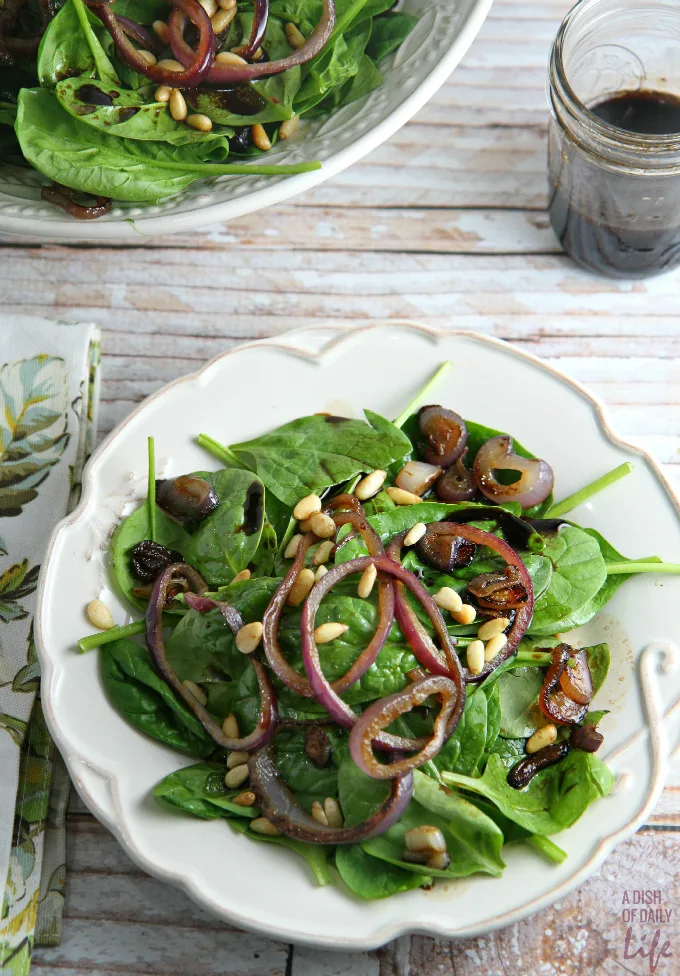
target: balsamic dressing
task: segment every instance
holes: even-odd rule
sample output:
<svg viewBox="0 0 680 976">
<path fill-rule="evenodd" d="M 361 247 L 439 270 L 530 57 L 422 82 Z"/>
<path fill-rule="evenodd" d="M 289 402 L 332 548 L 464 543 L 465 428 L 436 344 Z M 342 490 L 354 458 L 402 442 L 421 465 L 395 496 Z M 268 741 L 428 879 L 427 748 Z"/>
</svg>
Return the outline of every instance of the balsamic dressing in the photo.
<svg viewBox="0 0 680 976">
<path fill-rule="evenodd" d="M 643 90 L 618 93 L 593 106 L 591 112 L 608 124 L 642 135 L 671 135 L 680 133 L 680 97 L 668 93 Z"/>
</svg>

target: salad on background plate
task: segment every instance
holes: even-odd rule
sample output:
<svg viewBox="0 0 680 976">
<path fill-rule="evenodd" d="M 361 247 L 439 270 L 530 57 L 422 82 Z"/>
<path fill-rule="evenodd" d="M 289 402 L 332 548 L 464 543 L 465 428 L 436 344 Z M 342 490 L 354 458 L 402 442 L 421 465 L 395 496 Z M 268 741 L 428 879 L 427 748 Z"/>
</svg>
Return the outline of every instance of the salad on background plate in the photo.
<svg viewBox="0 0 680 976">
<path fill-rule="evenodd" d="M 227 446 L 204 433 L 197 440 L 224 467 L 156 481 L 153 438 L 149 439 L 148 498 L 118 525 L 110 544 L 118 587 L 145 616 L 118 628 L 103 602 L 93 599 L 86 610 L 99 631 L 79 641 L 81 652 L 100 647 L 102 681 L 110 702 L 132 726 L 194 761 L 149 786 L 159 804 L 208 820 L 223 820 L 246 841 L 283 845 L 305 859 L 318 885 L 333 883 L 367 900 L 474 874 L 502 875 L 506 844 L 530 845 L 537 856 L 559 863 L 567 856 L 552 838 L 612 790 L 613 775 L 597 754 L 607 730 L 607 712 L 596 701 L 618 647 L 571 644 L 568 633 L 594 619 L 624 582 L 639 573 L 680 573 L 680 567 L 654 555 L 627 559 L 594 529 L 582 528 L 567 517 L 571 510 L 632 471 L 628 461 L 557 503 L 550 459 L 538 459 L 511 434 L 485 427 L 430 399 L 446 365 L 393 423 L 366 409 L 366 421 L 321 414 L 303 417 L 252 440 Z"/>
</svg>

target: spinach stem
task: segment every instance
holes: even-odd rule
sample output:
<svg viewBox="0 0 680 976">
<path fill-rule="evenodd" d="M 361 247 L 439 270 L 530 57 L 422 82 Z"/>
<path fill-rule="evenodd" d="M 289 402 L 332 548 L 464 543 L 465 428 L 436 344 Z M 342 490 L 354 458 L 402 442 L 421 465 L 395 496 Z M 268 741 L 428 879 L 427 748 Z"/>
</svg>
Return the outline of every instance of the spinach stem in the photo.
<svg viewBox="0 0 680 976">
<path fill-rule="evenodd" d="M 399 416 L 395 419 L 394 424 L 397 428 L 402 428 L 404 424 L 420 406 L 424 404 L 430 393 L 452 367 L 451 361 L 444 361 L 423 388 Z"/>
<path fill-rule="evenodd" d="M 519 663 L 520 662 L 530 666 L 550 666 L 552 663 L 552 656 L 551 652 L 542 652 L 539 650 L 534 650 L 530 651 L 519 649 L 513 660 Z"/>
<path fill-rule="evenodd" d="M 634 465 L 630 462 L 625 462 L 583 488 L 552 506 L 542 517 L 547 518 L 557 518 L 569 512 L 626 476 L 634 470 Z"/>
<path fill-rule="evenodd" d="M 607 575 L 650 573 L 671 574 L 680 574 L 680 564 L 676 563 L 666 563 L 662 561 L 655 561 L 653 556 L 649 560 L 629 561 L 618 563 L 606 563 Z"/>
<path fill-rule="evenodd" d="M 562 863 L 567 857 L 566 852 L 548 838 L 541 835 L 533 834 L 526 838 L 524 842 L 544 854 L 547 858 L 556 863 Z"/>
<path fill-rule="evenodd" d="M 146 620 L 143 618 L 127 625 L 114 627 L 106 631 L 96 633 L 80 639 L 77 643 L 81 652 L 86 652 L 116 640 L 144 633 L 146 626 Z"/>
<path fill-rule="evenodd" d="M 257 175 L 272 176 L 297 175 L 322 169 L 321 161 L 314 161 L 296 164 L 284 165 L 235 164 L 231 163 L 194 163 L 188 164 L 155 158 L 154 165 L 159 168 L 174 171 L 203 173 L 208 176 L 219 175 Z"/>
<path fill-rule="evenodd" d="M 155 444 L 153 436 L 148 436 L 148 480 L 147 501 L 149 528 L 149 533 L 151 541 L 156 542 L 156 498 L 155 475 Z"/>
<path fill-rule="evenodd" d="M 211 453 L 219 460 L 226 464 L 235 464 L 241 467 L 237 457 L 226 447 L 208 435 L 202 433 L 197 436 L 197 443 Z"/>
</svg>

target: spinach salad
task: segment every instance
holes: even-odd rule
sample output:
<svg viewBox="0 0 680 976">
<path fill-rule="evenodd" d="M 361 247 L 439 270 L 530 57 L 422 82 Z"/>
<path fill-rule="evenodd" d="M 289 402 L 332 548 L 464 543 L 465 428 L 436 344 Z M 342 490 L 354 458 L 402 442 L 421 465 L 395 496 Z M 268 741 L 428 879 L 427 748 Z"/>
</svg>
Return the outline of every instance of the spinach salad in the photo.
<svg viewBox="0 0 680 976">
<path fill-rule="evenodd" d="M 100 646 L 102 683 L 110 702 L 133 727 L 194 761 L 151 786 L 159 803 L 206 820 L 222 819 L 248 841 L 281 845 L 303 857 L 318 885 L 336 884 L 367 900 L 477 873 L 501 876 L 505 844 L 528 844 L 546 861 L 560 862 L 567 856 L 550 837 L 573 825 L 592 803 L 610 792 L 614 777 L 598 754 L 608 718 L 596 699 L 611 664 L 609 645 L 572 646 L 567 633 L 593 619 L 626 580 L 639 573 L 679 573 L 680 566 L 652 557 L 628 560 L 595 530 L 581 527 L 565 516 L 575 507 L 633 470 L 628 462 L 560 502 L 553 501 L 553 469 L 509 434 L 477 424 L 440 405 L 422 405 L 433 383 L 393 423 L 366 409 L 366 421 L 319 414 L 303 417 L 249 441 L 226 446 L 204 433 L 197 441 L 224 466 L 157 482 L 151 437 L 147 499 L 116 528 L 110 545 L 119 589 L 145 616 L 126 626 L 114 627 L 97 600 L 87 608 L 93 622 L 109 628 L 79 641 L 82 652 Z"/>
<path fill-rule="evenodd" d="M 42 196 L 80 219 L 92 219 L 107 213 L 113 201 L 156 203 L 182 190 L 197 179 L 225 175 L 293 175 L 321 168 L 317 160 L 288 165 L 263 163 L 262 158 L 273 145 L 294 135 L 300 118 L 313 118 L 333 112 L 373 91 L 384 82 L 378 65 L 399 47 L 418 21 L 414 16 L 393 9 L 395 0 L 60 0 L 5 0 L 0 27 L 0 153 L 5 164 L 30 165 L 53 182 L 42 189 Z"/>
</svg>

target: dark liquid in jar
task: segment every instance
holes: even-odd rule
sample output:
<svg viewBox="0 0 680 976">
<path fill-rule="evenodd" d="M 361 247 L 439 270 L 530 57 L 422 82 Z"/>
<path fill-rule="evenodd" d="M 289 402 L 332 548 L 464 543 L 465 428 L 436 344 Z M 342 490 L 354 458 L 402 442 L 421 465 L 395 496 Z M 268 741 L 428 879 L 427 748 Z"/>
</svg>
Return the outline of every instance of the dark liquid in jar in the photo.
<svg viewBox="0 0 680 976">
<path fill-rule="evenodd" d="M 584 187 L 575 193 L 573 186 L 567 192 L 559 173 L 550 172 L 550 216 L 553 227 L 565 249 L 580 263 L 593 270 L 624 277 L 639 277 L 664 271 L 680 262 L 680 176 L 667 177 L 667 189 L 660 198 L 657 191 L 647 196 L 644 177 L 629 176 L 626 182 L 619 181 L 614 192 L 607 194 L 607 176 L 601 177 L 598 186 Z M 680 97 L 668 93 L 642 90 L 618 93 L 591 107 L 591 111 L 605 123 L 642 135 L 680 135 Z"/>
</svg>

